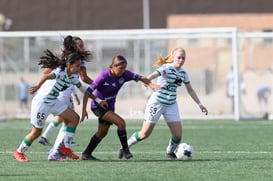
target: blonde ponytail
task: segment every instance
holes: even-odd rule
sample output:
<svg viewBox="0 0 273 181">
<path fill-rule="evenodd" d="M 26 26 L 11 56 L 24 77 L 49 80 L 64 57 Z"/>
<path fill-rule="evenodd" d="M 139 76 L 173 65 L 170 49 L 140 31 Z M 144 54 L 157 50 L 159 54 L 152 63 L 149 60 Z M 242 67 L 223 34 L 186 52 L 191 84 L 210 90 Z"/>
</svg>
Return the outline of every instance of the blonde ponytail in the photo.
<svg viewBox="0 0 273 181">
<path fill-rule="evenodd" d="M 176 51 L 181 51 L 185 52 L 185 50 L 183 48 L 179 47 L 174 49 L 173 49 L 169 55 L 164 58 L 160 55 L 159 54 L 156 61 L 153 65 L 156 67 L 159 67 L 163 65 L 164 64 L 168 63 L 172 63 L 173 61 L 173 55 L 174 55 Z"/>
</svg>

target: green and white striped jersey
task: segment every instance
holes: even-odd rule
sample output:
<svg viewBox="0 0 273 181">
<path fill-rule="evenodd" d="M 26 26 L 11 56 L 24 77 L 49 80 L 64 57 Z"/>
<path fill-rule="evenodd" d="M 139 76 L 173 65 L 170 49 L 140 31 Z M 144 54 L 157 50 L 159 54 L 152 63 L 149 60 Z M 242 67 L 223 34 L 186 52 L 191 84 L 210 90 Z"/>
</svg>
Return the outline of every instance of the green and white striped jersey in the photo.
<svg viewBox="0 0 273 181">
<path fill-rule="evenodd" d="M 79 74 L 73 74 L 69 76 L 67 75 L 66 70 L 64 71 L 59 70 L 61 69 L 57 69 L 53 71 L 53 72 L 55 76 L 56 81 L 54 85 L 52 87 L 50 91 L 44 98 L 44 102 L 48 104 L 53 104 L 58 97 L 60 93 L 61 92 L 65 90 L 69 87 L 71 86 L 71 84 L 75 85 L 78 87 L 80 87 L 81 83 L 79 79 Z"/>
<path fill-rule="evenodd" d="M 154 92 L 156 100 L 163 104 L 165 104 L 170 105 L 175 103 L 176 102 L 177 92 L 176 94 L 177 87 L 182 85 L 182 83 L 187 84 L 191 83 L 190 82 L 189 77 L 187 73 L 182 67 L 178 70 L 174 68 L 172 64 L 164 64 L 156 70 L 160 76 L 158 77 L 157 82 L 158 85 L 162 85 L 158 91 Z"/>
</svg>

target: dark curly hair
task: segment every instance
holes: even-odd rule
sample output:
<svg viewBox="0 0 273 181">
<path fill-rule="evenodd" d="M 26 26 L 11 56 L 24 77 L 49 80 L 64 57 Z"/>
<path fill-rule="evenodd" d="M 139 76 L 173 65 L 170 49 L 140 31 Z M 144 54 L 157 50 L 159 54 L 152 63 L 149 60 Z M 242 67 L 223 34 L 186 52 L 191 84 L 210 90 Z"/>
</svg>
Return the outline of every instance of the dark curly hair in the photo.
<svg viewBox="0 0 273 181">
<path fill-rule="evenodd" d="M 40 57 L 40 60 L 38 64 L 39 66 L 40 64 L 41 68 L 46 68 L 55 69 L 59 67 L 60 67 L 61 70 L 64 70 L 66 66 L 67 63 L 73 64 L 77 61 L 82 59 L 78 53 L 71 53 L 65 58 L 60 58 L 56 55 L 51 52 L 51 51 L 47 49 L 47 50 L 44 51 L 44 55 Z"/>
<path fill-rule="evenodd" d="M 77 40 L 81 40 L 82 42 L 82 39 L 80 37 L 68 35 L 68 36 L 65 37 L 63 43 L 63 48 L 64 48 L 62 52 L 62 58 L 67 58 L 68 55 L 72 53 L 78 53 L 80 55 L 81 59 L 81 60 L 90 61 L 90 60 L 92 56 L 91 52 L 89 51 L 79 52 L 76 46 L 76 42 Z"/>
</svg>

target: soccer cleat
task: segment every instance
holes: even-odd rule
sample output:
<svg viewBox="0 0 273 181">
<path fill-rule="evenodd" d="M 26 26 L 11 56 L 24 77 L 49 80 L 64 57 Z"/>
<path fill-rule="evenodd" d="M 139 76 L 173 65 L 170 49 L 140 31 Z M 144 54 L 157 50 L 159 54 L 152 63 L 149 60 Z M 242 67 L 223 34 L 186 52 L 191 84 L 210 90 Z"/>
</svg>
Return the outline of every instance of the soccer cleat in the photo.
<svg viewBox="0 0 273 181">
<path fill-rule="evenodd" d="M 51 146 L 51 145 L 47 139 L 48 138 L 42 137 L 40 137 L 39 143 L 46 146 Z"/>
<path fill-rule="evenodd" d="M 91 155 L 83 154 L 81 156 L 81 160 L 92 160 L 97 161 L 100 160 L 95 157 Z"/>
<path fill-rule="evenodd" d="M 59 151 L 59 152 L 64 155 L 67 156 L 72 159 L 79 159 L 79 157 L 75 154 L 74 154 L 70 148 L 66 148 L 64 145 L 63 143 Z"/>
<path fill-rule="evenodd" d="M 13 153 L 14 158 L 19 162 L 27 162 L 28 161 L 25 157 L 24 153 L 19 153 L 17 150 L 17 148 Z"/>
<path fill-rule="evenodd" d="M 66 161 L 67 159 L 66 160 L 66 156 L 63 155 L 57 152 L 58 153 L 51 152 L 48 157 L 48 160 L 51 161 Z"/>
<path fill-rule="evenodd" d="M 125 149 L 124 151 L 124 149 L 120 149 L 118 153 L 118 158 L 121 159 L 124 157 L 127 159 L 129 159 L 133 157 L 134 156 L 130 153 L 129 149 Z"/>
<path fill-rule="evenodd" d="M 175 154 L 176 153 L 170 152 L 172 153 L 166 153 L 166 156 L 172 160 L 176 160 L 177 158 Z"/>
</svg>

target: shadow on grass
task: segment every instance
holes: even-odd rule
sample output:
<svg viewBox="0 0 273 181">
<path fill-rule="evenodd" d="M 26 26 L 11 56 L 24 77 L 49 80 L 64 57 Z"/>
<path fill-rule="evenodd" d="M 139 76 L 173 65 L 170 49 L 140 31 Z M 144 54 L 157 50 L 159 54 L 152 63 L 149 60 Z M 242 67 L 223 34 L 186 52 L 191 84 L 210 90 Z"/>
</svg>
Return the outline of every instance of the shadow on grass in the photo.
<svg viewBox="0 0 273 181">
<path fill-rule="evenodd" d="M 6 173 L 4 174 L 0 174 L 0 178 L 3 177 L 18 177 L 31 176 L 30 174 L 16 174 L 12 173 L 8 174 Z"/>
<path fill-rule="evenodd" d="M 126 160 L 127 159 L 116 160 L 112 159 L 106 160 L 79 160 L 76 162 L 122 162 L 120 163 L 129 162 L 141 162 L 145 163 L 150 162 L 183 162 L 188 163 L 205 162 L 231 162 L 248 161 L 264 161 L 262 160 L 269 161 L 273 161 L 273 158 L 221 158 L 217 159 L 213 158 L 211 159 L 201 159 L 183 160 L 177 160 L 159 159 L 150 159 L 136 160 L 132 159 Z"/>
<path fill-rule="evenodd" d="M 36 163 L 42 162 L 59 163 L 79 163 L 81 162 L 86 163 L 91 162 L 89 163 L 96 162 L 96 163 L 103 162 L 114 162 L 118 163 L 118 162 L 122 163 L 129 162 L 141 162 L 145 163 L 150 162 L 183 162 L 187 163 L 204 162 L 229 162 L 248 161 L 273 161 L 273 158 L 268 158 L 264 157 L 262 158 L 220 158 L 202 159 L 183 160 L 179 160 L 161 159 L 139 159 L 137 160 L 133 158 L 134 159 L 127 159 L 129 160 L 123 159 L 119 159 L 121 160 L 115 159 L 108 159 L 90 160 L 80 160 L 82 159 L 76 160 L 68 159 L 64 161 L 54 161 L 42 160 L 38 160 L 34 159 L 24 163 L 18 163 L 21 164 Z M 5 174 L 0 174 L 0 176 L 5 176 Z M 13 161 L 16 162 L 16 160 Z"/>
</svg>

